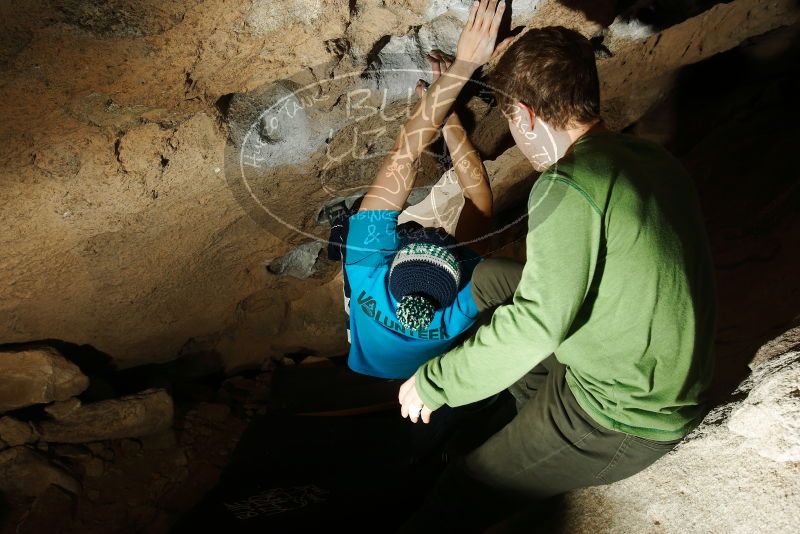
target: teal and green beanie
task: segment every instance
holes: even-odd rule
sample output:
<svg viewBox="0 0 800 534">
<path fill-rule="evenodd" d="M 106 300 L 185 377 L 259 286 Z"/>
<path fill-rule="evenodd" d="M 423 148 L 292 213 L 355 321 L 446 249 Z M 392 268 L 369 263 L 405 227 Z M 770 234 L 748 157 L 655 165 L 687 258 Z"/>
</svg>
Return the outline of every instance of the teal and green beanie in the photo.
<svg viewBox="0 0 800 534">
<path fill-rule="evenodd" d="M 446 307 L 453 303 L 457 296 L 460 282 L 460 265 L 453 248 L 438 243 L 441 237 L 425 240 L 425 232 L 416 236 L 422 240 L 407 244 L 398 250 L 391 264 L 389 275 L 389 288 L 398 303 L 396 314 L 401 325 L 411 330 L 425 329 L 431 322 L 436 309 Z"/>
</svg>

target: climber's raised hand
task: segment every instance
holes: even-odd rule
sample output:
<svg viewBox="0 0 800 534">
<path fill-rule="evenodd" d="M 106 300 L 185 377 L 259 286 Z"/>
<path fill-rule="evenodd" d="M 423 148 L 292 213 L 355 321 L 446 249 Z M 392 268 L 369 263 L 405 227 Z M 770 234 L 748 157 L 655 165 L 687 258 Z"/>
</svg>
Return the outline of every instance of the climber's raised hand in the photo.
<svg viewBox="0 0 800 534">
<path fill-rule="evenodd" d="M 448 117 L 459 94 L 479 66 L 474 60 L 487 61 L 493 51 L 502 10 L 496 11 L 496 0 L 484 0 L 480 5 L 472 9 L 471 23 L 462 35 L 458 46 L 464 57 L 457 57 L 453 62 L 437 57 L 434 69 L 438 76 L 426 91 L 418 86 L 417 91 L 421 98 L 419 104 L 406 122 L 400 129 L 397 140 L 382 163 L 360 206 L 360 211 L 373 210 L 401 210 L 408 198 L 416 175 L 414 166 L 420 154 L 439 134 Z M 488 24 L 478 23 L 476 17 L 482 5 L 481 16 L 485 17 L 490 5 L 491 19 Z M 494 16 L 498 19 L 494 25 Z"/>
<path fill-rule="evenodd" d="M 488 62 L 494 51 L 499 28 L 505 8 L 505 2 L 494 0 L 476 0 L 471 7 L 466 24 L 459 39 L 457 47 L 456 60 L 472 64 L 476 68 Z"/>
</svg>

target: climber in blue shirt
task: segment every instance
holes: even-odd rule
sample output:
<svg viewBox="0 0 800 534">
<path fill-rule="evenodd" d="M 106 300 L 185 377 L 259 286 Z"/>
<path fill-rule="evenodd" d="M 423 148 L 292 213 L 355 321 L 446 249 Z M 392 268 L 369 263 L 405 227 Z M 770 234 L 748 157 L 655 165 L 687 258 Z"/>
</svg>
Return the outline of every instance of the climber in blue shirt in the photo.
<svg viewBox="0 0 800 534">
<path fill-rule="evenodd" d="M 443 81 L 460 75 L 450 59 L 438 50 L 427 56 L 433 67 L 434 83 L 426 90 L 422 81 L 416 88 L 421 99 L 380 168 L 372 184 L 360 202 L 357 213 L 344 217 L 331 227 L 344 245 L 340 250 L 344 266 L 345 307 L 349 315 L 349 367 L 358 373 L 384 378 L 408 378 L 427 360 L 448 350 L 457 338 L 473 324 L 479 312 L 472 295 L 471 273 L 480 260 L 481 241 L 491 226 L 493 198 L 487 174 L 479 155 L 470 142 L 457 114 L 449 112 L 456 95 Z M 425 227 L 413 221 L 398 225 L 398 217 L 413 187 L 420 153 L 438 136 L 441 130 L 465 201 L 453 237 L 442 228 Z"/>
<path fill-rule="evenodd" d="M 450 235 L 420 226 L 402 237 L 397 230 L 397 218 L 400 212 L 393 210 L 362 210 L 350 217 L 344 268 L 352 291 L 349 300 L 350 346 L 348 363 L 351 369 L 364 374 L 386 378 L 408 378 L 427 360 L 446 351 L 457 337 L 471 326 L 479 313 L 472 297 L 470 279 L 472 271 L 479 258 L 465 248 L 458 249 L 456 241 Z"/>
</svg>

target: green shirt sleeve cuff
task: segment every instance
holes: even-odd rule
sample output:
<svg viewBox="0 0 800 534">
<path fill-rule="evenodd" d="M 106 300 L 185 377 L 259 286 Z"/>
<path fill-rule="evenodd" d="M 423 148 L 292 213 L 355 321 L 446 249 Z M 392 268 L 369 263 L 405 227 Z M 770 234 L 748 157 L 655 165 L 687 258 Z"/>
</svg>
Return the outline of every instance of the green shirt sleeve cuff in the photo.
<svg viewBox="0 0 800 534">
<path fill-rule="evenodd" d="M 428 364 L 428 362 L 419 368 L 415 374 L 415 385 L 418 394 L 426 407 L 433 411 L 444 405 L 444 402 L 437 400 L 435 391 L 425 376 L 425 369 Z"/>
</svg>

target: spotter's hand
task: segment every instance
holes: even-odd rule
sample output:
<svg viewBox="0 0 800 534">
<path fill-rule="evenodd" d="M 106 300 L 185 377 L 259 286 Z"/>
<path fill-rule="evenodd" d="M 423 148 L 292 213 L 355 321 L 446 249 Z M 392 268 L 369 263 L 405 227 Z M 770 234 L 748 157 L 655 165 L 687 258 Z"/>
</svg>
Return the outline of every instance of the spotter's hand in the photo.
<svg viewBox="0 0 800 534">
<path fill-rule="evenodd" d="M 401 405 L 401 414 L 404 418 L 408 417 L 411 421 L 415 423 L 420 419 L 425 423 L 429 423 L 432 411 L 425 406 L 418 394 L 415 384 L 415 376 L 411 376 L 400 388 L 398 397 Z"/>
</svg>

